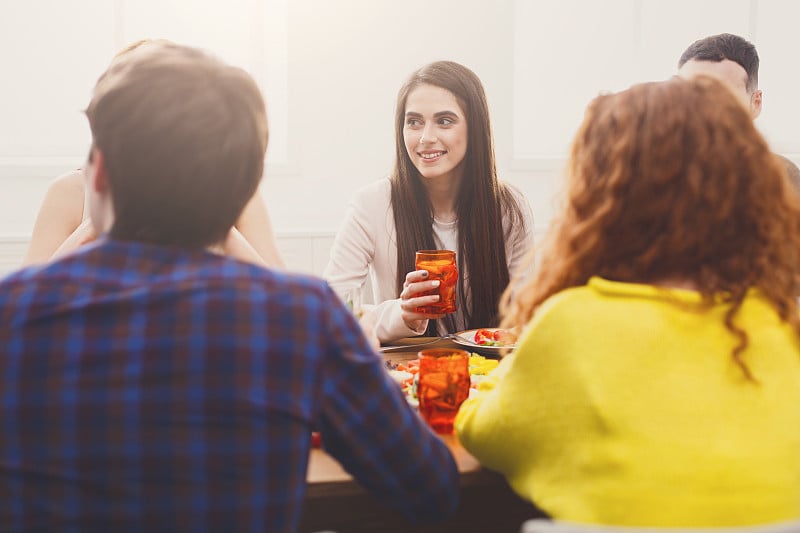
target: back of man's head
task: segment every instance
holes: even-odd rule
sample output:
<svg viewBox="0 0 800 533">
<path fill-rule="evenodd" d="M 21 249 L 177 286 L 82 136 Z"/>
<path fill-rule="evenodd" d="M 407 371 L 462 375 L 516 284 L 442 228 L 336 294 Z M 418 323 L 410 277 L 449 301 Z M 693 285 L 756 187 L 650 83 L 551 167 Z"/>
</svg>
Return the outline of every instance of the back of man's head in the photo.
<svg viewBox="0 0 800 533">
<path fill-rule="evenodd" d="M 746 87 L 748 92 L 752 93 L 758 86 L 759 57 L 754 45 L 743 38 L 739 36 L 727 33 L 707 37 L 696 41 L 686 49 L 679 59 L 678 69 L 690 60 L 719 62 L 727 59 L 740 65 L 747 74 L 747 82 Z"/>
<path fill-rule="evenodd" d="M 114 238 L 193 248 L 203 247 L 221 241 L 238 218 L 244 206 L 256 191 L 262 175 L 268 134 L 265 106 L 257 85 L 248 74 L 199 50 L 166 42 L 146 43 L 117 58 L 99 80 L 86 112 L 92 132 L 94 148 L 101 152 L 107 173 L 114 218 L 109 234 Z"/>
</svg>

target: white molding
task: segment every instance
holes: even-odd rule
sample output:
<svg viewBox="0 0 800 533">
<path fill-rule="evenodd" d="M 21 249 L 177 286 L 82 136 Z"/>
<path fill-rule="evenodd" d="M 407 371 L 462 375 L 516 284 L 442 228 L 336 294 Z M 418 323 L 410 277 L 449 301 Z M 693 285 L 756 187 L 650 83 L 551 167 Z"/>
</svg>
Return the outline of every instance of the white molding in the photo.
<svg viewBox="0 0 800 533">
<path fill-rule="evenodd" d="M 52 179 L 71 170 L 78 169 L 86 156 L 84 155 L 66 156 L 24 156 L 0 157 L 0 179 L 5 178 L 43 178 Z"/>
<path fill-rule="evenodd" d="M 23 258 L 27 248 L 28 237 L 16 236 L 0 236 L 0 278 L 9 273 L 21 268 Z"/>
<path fill-rule="evenodd" d="M 276 239 L 310 238 L 328 238 L 335 237 L 337 231 L 323 230 L 308 229 L 306 230 L 300 230 L 278 231 L 275 232 Z"/>
</svg>

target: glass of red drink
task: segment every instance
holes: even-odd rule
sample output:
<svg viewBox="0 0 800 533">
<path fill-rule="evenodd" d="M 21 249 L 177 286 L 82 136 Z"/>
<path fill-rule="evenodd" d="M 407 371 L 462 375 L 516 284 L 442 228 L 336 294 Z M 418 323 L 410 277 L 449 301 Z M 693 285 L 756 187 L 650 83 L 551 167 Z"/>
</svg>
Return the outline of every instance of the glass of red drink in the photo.
<svg viewBox="0 0 800 533">
<path fill-rule="evenodd" d="M 416 252 L 415 263 L 416 270 L 425 270 L 429 272 L 428 280 L 440 280 L 439 287 L 419 294 L 419 296 L 439 294 L 439 301 L 423 306 L 417 307 L 416 311 L 430 318 L 439 318 L 447 314 L 456 312 L 456 286 L 458 275 L 455 252 L 447 250 L 424 250 Z"/>
<path fill-rule="evenodd" d="M 423 350 L 419 352 L 419 368 L 417 393 L 419 402 L 419 411 L 422 417 L 435 432 L 443 434 L 453 434 L 453 421 L 461 405 L 468 397 L 470 387 L 469 364 L 469 353 L 463 350 L 455 349 L 440 349 Z"/>
</svg>

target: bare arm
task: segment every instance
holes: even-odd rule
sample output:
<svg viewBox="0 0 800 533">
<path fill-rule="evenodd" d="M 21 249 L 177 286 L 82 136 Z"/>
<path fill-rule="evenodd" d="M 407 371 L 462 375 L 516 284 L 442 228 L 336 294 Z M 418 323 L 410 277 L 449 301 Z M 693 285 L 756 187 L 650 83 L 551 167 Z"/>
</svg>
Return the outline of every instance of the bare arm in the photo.
<svg viewBox="0 0 800 533">
<path fill-rule="evenodd" d="M 226 254 L 246 260 L 250 253 L 242 246 L 237 246 L 234 250 L 228 247 L 231 242 L 240 244 L 240 236 L 245 243 L 262 258 L 265 266 L 280 268 L 286 268 L 280 255 L 272 225 L 263 196 L 257 191 L 245 207 L 236 224 L 236 228 L 240 234 L 237 238 L 234 234 L 233 239 L 229 236 L 225 246 Z M 239 253 L 244 250 L 248 254 L 244 257 Z"/>
<path fill-rule="evenodd" d="M 255 249 L 243 236 L 237 228 L 233 226 L 230 230 L 222 246 L 212 246 L 211 250 L 217 253 L 260 266 L 265 267 L 269 266 L 261 255 Z"/>
<path fill-rule="evenodd" d="M 29 246 L 23 261 L 23 265 L 46 262 L 51 259 L 58 249 L 59 254 L 69 252 L 61 245 L 66 245 L 71 236 L 80 226 L 83 214 L 84 198 L 84 188 L 82 171 L 76 170 L 55 179 L 48 188 L 37 215 Z"/>
<path fill-rule="evenodd" d="M 84 187 L 82 171 L 78 170 L 59 177 L 49 186 L 37 216 L 30 244 L 22 265 L 46 262 L 66 254 L 95 239 L 96 235 L 88 219 L 82 221 L 84 204 Z M 231 231 L 223 247 L 224 253 L 242 260 L 261 265 L 283 268 L 284 264 L 279 254 L 265 202 L 258 192 L 245 207 L 236 225 Z"/>
<path fill-rule="evenodd" d="M 80 224 L 53 253 L 50 258 L 52 260 L 57 259 L 75 250 L 81 246 L 95 240 L 97 235 L 90 219 L 83 220 Z"/>
</svg>

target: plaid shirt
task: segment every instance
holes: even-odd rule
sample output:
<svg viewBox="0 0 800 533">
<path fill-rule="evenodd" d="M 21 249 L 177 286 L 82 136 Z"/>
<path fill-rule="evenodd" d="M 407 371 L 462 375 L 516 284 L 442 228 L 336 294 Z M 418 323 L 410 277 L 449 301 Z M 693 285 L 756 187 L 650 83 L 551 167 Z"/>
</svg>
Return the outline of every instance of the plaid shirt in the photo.
<svg viewBox="0 0 800 533">
<path fill-rule="evenodd" d="M 322 431 L 326 448 L 360 482 L 389 505 L 418 520 L 435 520 L 454 510 L 458 497 L 457 468 L 445 445 L 420 422 L 362 334 L 357 322 L 323 281 L 311 277 L 274 272 L 209 253 L 103 239 L 53 264 L 18 271 L 0 282 L 0 531 L 36 530 L 81 531 L 92 530 L 295 531 L 302 504 L 312 428 Z"/>
</svg>

